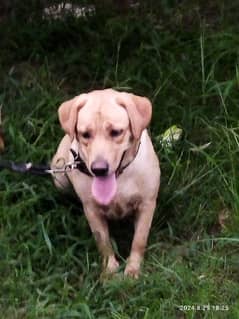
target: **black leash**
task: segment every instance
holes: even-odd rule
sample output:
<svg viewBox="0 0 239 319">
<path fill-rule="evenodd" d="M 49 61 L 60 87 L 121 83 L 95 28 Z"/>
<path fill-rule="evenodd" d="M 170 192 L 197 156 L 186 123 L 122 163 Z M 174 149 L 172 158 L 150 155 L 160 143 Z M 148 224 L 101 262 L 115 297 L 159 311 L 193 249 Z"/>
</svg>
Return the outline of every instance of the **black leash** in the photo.
<svg viewBox="0 0 239 319">
<path fill-rule="evenodd" d="M 12 161 L 2 160 L 0 160 L 0 171 L 4 169 L 7 169 L 15 172 L 22 173 L 27 173 L 35 175 L 41 175 L 43 176 L 48 175 L 52 175 L 56 173 L 65 173 L 70 171 L 76 169 L 80 170 L 83 173 L 89 175 L 87 176 L 92 176 L 87 167 L 85 163 L 81 158 L 79 154 L 78 154 L 72 149 L 70 149 L 74 159 L 74 161 L 70 163 L 63 164 L 62 167 L 53 169 L 48 165 L 37 165 L 30 162 L 24 163 L 16 163 Z"/>
<path fill-rule="evenodd" d="M 72 149 L 70 149 L 74 159 L 74 161 L 70 163 L 64 163 L 61 168 L 56 168 L 52 169 L 49 165 L 37 165 L 30 162 L 26 163 L 16 163 L 12 161 L 0 160 L 0 170 L 7 169 L 15 172 L 22 173 L 27 173 L 35 175 L 41 175 L 43 176 L 48 175 L 52 175 L 58 173 L 65 173 L 75 169 L 77 169 L 81 172 L 89 176 L 92 176 L 85 163 L 78 153 Z M 132 162 L 135 158 L 139 150 L 140 142 L 139 144 L 136 153 L 135 157 L 128 163 L 125 166 L 121 167 L 124 158 L 126 153 L 125 150 L 123 154 L 118 167 L 116 171 L 116 177 L 123 173 L 124 169 L 128 167 Z"/>
<path fill-rule="evenodd" d="M 61 167 L 52 169 L 49 165 L 36 165 L 30 162 L 26 163 L 16 163 L 12 161 L 2 160 L 0 160 L 0 171 L 4 169 L 7 169 L 15 172 L 22 173 L 27 173 L 35 175 L 43 175 L 41 176 L 52 175 L 58 173 L 65 173 L 75 169 L 77 169 L 86 174 L 91 177 L 91 175 L 82 159 L 72 150 L 71 150 L 74 157 L 74 162 L 65 164 Z"/>
<path fill-rule="evenodd" d="M 51 174 L 50 171 L 51 170 L 50 166 L 46 165 L 33 165 L 33 163 L 16 163 L 12 161 L 1 160 L 0 163 L 0 170 L 4 169 L 8 169 L 15 172 L 22 173 L 29 173 L 35 175 L 47 175 Z"/>
</svg>

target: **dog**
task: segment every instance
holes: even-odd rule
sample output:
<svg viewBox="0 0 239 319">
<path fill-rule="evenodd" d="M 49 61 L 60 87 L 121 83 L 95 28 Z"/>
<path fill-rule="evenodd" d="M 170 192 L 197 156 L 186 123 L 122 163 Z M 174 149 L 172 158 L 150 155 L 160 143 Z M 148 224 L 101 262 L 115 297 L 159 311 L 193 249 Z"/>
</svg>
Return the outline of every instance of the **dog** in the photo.
<svg viewBox="0 0 239 319">
<path fill-rule="evenodd" d="M 126 276 L 138 278 L 156 205 L 156 202 L 160 184 L 160 168 L 158 159 L 147 131 L 147 127 L 150 122 L 152 114 L 152 106 L 149 99 L 129 93 L 121 92 L 111 89 L 97 90 L 77 96 L 61 104 L 58 110 L 60 124 L 65 133 L 52 160 L 51 166 L 53 169 L 59 167 L 59 163 L 66 163 L 78 160 L 79 168 L 64 173 L 58 174 L 54 181 L 57 187 L 64 190 L 72 185 L 83 206 L 84 212 L 96 241 L 99 250 L 103 258 L 103 267 L 104 273 L 112 274 L 116 272 L 119 266 L 111 244 L 107 220 L 111 218 L 123 218 L 131 214 L 134 219 L 134 233 L 129 257 L 124 272 Z"/>
</svg>

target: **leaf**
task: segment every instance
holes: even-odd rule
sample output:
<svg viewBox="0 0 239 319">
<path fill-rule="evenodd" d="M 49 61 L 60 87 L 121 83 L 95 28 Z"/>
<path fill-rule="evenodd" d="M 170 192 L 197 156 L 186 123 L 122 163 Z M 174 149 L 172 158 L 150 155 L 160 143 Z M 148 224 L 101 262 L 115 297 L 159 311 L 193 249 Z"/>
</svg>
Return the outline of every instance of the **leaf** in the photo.
<svg viewBox="0 0 239 319">
<path fill-rule="evenodd" d="M 183 132 L 183 130 L 175 125 L 174 125 L 169 128 L 162 134 L 156 137 L 156 140 L 159 140 L 161 144 L 168 147 L 172 147 L 174 143 L 175 143 L 181 139 Z"/>
<path fill-rule="evenodd" d="M 208 142 L 208 143 L 201 145 L 192 147 L 191 149 L 190 147 L 190 151 L 195 152 L 195 153 L 200 152 L 204 150 L 210 146 L 211 144 L 211 142 Z"/>
</svg>

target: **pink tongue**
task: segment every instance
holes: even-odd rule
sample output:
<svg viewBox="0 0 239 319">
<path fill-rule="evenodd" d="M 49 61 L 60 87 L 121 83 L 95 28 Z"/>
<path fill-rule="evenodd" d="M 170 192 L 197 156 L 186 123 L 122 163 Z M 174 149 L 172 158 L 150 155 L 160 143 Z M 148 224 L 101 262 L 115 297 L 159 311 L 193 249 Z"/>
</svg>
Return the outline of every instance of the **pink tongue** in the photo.
<svg viewBox="0 0 239 319">
<path fill-rule="evenodd" d="M 115 174 L 114 174 L 104 177 L 93 177 L 92 188 L 91 187 L 93 196 L 98 203 L 104 205 L 108 205 L 115 195 L 116 194 L 117 186 Z"/>
</svg>

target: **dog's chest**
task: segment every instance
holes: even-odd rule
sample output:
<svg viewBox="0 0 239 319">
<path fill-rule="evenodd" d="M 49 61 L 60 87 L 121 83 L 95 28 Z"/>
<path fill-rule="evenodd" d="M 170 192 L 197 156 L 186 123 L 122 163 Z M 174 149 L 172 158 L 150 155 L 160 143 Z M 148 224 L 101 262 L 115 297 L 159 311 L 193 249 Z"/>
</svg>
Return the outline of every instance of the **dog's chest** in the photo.
<svg viewBox="0 0 239 319">
<path fill-rule="evenodd" d="M 106 216 L 110 218 L 114 218 L 119 219 L 135 214 L 139 209 L 139 207 L 142 202 L 142 198 L 139 194 L 135 194 L 126 197 L 121 194 L 118 194 L 111 204 L 107 206 L 99 206 L 99 211 L 101 214 Z"/>
<path fill-rule="evenodd" d="M 105 206 L 99 206 L 100 213 L 110 218 L 120 219 L 130 215 L 134 215 L 139 209 L 143 201 L 142 193 L 138 182 L 136 178 L 132 178 L 132 176 L 126 176 L 127 172 L 123 173 L 125 174 L 118 178 L 117 185 L 117 192 L 115 197 L 109 205 Z"/>
</svg>

